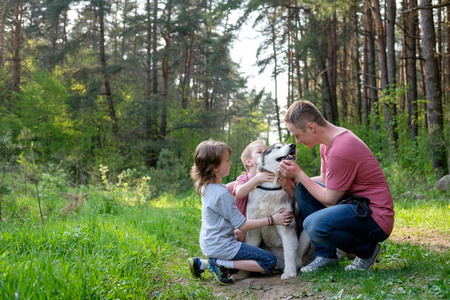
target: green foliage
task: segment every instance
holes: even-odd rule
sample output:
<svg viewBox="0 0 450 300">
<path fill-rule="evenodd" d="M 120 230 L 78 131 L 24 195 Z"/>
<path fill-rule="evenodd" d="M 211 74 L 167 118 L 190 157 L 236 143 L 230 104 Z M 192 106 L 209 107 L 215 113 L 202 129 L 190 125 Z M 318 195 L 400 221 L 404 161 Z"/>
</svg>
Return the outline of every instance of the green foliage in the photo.
<svg viewBox="0 0 450 300">
<path fill-rule="evenodd" d="M 36 142 L 42 149 L 43 153 L 51 155 L 60 151 L 65 151 L 69 149 L 73 143 L 73 140 L 78 133 L 75 127 L 75 123 L 69 118 L 67 102 L 70 96 L 68 89 L 64 82 L 54 74 L 42 72 L 38 72 L 32 75 L 31 81 L 22 86 L 22 93 L 17 95 L 20 99 L 16 106 L 16 111 L 17 115 L 21 116 L 20 120 L 22 128 L 29 128 L 36 138 Z"/>
<path fill-rule="evenodd" d="M 173 152 L 167 149 L 163 149 L 160 154 L 157 167 L 148 170 L 148 181 L 149 193 L 153 197 L 166 194 L 183 192 L 192 186 L 192 182 L 188 175 L 190 166 L 186 167 L 181 159 L 176 156 Z"/>
<path fill-rule="evenodd" d="M 180 252 L 181 256 L 186 257 L 187 251 L 191 252 L 198 247 L 196 239 L 191 237 L 197 236 L 200 217 L 197 199 L 191 194 L 183 194 L 178 197 L 162 198 L 152 204 L 143 206 L 129 206 L 124 203 L 117 204 L 122 208 L 113 215 L 96 210 L 97 205 L 104 202 L 103 191 L 83 190 L 88 196 L 79 215 L 68 215 L 64 218 L 53 216 L 45 226 L 39 226 L 29 218 L 23 219 L 21 226 L 14 225 L 10 222 L 4 223 L 3 232 L 0 236 L 0 270 L 0 292 L 5 299 L 13 297 L 37 299 L 42 298 L 51 299 L 96 298 L 115 299 L 119 298 L 146 299 L 162 295 L 164 299 L 173 299 L 188 298 L 194 294 L 202 299 L 211 298 L 212 294 L 205 288 L 199 287 L 187 289 L 172 278 L 186 275 L 185 269 L 173 268 L 169 266 L 175 262 L 180 265 L 186 259 L 173 255 Z"/>
</svg>

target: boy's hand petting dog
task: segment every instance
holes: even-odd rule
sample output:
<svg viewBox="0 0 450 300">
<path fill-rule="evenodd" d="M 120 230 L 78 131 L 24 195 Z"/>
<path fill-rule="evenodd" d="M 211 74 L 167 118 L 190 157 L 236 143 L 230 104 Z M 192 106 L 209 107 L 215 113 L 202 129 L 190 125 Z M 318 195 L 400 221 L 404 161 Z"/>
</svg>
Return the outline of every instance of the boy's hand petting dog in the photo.
<svg viewBox="0 0 450 300">
<path fill-rule="evenodd" d="M 270 172 L 260 172 L 262 173 L 257 173 L 254 178 L 255 182 L 257 185 L 261 184 L 265 182 L 273 182 L 275 178 L 275 174 Z"/>
<path fill-rule="evenodd" d="M 290 212 L 286 213 L 282 213 L 287 209 L 283 208 L 276 213 L 272 215 L 272 216 L 274 220 L 274 224 L 278 225 L 282 225 L 286 226 L 290 224 L 292 220 L 293 216 L 294 215 Z"/>
</svg>

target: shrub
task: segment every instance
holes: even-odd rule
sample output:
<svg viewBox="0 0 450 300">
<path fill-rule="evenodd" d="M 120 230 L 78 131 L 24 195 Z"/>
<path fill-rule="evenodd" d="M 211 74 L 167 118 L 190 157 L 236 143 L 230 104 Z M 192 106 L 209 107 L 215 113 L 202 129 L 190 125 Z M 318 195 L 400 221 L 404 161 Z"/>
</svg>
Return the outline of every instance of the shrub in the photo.
<svg viewBox="0 0 450 300">
<path fill-rule="evenodd" d="M 192 186 L 192 182 L 188 175 L 187 169 L 180 158 L 176 157 L 173 152 L 167 149 L 163 149 L 160 153 L 158 163 L 156 168 L 151 168 L 148 173 L 149 181 L 149 191 L 152 198 L 161 195 L 173 192 L 174 193 L 179 193 L 185 191 Z"/>
</svg>

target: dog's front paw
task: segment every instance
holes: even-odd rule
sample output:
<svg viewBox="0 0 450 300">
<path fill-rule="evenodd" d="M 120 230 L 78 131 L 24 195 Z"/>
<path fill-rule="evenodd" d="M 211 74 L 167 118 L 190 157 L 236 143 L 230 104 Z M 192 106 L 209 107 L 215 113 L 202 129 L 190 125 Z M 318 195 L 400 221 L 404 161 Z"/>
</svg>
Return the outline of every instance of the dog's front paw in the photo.
<svg viewBox="0 0 450 300">
<path fill-rule="evenodd" d="M 296 278 L 297 276 L 297 272 L 285 272 L 281 275 L 281 279 L 284 280 L 290 279 L 292 278 Z"/>
</svg>

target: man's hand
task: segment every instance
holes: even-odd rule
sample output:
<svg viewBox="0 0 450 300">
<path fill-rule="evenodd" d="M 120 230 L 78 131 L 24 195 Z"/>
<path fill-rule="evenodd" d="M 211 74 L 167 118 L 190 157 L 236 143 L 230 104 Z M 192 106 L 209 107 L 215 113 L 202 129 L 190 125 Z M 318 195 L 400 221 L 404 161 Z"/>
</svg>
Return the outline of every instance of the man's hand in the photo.
<svg viewBox="0 0 450 300">
<path fill-rule="evenodd" d="M 286 178 L 293 178 L 299 180 L 300 180 L 300 177 L 303 172 L 296 162 L 294 161 L 287 160 L 283 160 L 280 164 L 280 171 L 279 171 L 282 176 Z"/>
</svg>

